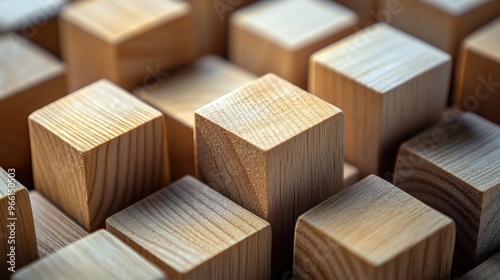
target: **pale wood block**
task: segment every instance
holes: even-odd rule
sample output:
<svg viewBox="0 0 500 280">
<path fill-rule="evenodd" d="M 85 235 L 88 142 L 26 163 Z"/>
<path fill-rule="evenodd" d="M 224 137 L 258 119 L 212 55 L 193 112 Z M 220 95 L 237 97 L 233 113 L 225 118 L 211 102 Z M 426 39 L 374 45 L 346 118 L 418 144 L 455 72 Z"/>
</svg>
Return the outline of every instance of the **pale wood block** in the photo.
<svg viewBox="0 0 500 280">
<path fill-rule="evenodd" d="M 462 44 L 458 64 L 456 80 L 455 97 L 454 103 L 467 111 L 472 111 L 493 122 L 500 125 L 500 115 L 499 111 L 500 103 L 500 17 L 491 23 L 467 37 Z"/>
<path fill-rule="evenodd" d="M 336 0 L 334 1 L 352 10 L 358 14 L 359 18 L 359 24 L 363 27 L 375 22 L 375 18 L 377 15 L 377 0 Z"/>
<path fill-rule="evenodd" d="M 499 252 L 481 264 L 477 267 L 470 271 L 460 278 L 460 280 L 484 280 L 497 279 L 500 274 L 500 252 Z"/>
<path fill-rule="evenodd" d="M 454 219 L 457 224 L 457 238 L 455 250 L 454 265 L 458 274 L 462 274 L 500 250 L 500 189 L 500 127 L 472 113 L 461 113 L 455 119 L 451 118 L 446 122 L 428 130 L 403 144 L 400 149 L 395 171 L 394 184 L 427 204 Z"/>
<path fill-rule="evenodd" d="M 439 119 L 444 111 L 448 95 L 451 70 L 451 61 L 449 55 L 419 40 L 405 34 L 385 24 L 379 23 L 364 29 L 315 53 L 311 59 L 310 92 L 338 107 L 345 112 L 345 159 L 359 168 L 362 177 L 372 174 L 384 174 L 384 172 L 391 171 L 400 143 Z"/>
<path fill-rule="evenodd" d="M 103 226 L 106 218 L 164 186 L 168 181 L 168 166 L 164 120 L 161 112 L 147 105 L 107 80 L 100 80 L 37 111 L 29 116 L 30 137 L 32 152 L 35 188 L 69 215 L 88 231 L 93 231 Z"/>
<path fill-rule="evenodd" d="M 294 257 L 294 275 L 299 279 L 449 279 L 450 275 L 455 237 L 455 224 L 451 219 L 427 206 L 384 180 L 374 175 L 370 175 L 356 184 L 329 199 L 302 215 L 297 222 Z"/>
<path fill-rule="evenodd" d="M 44 280 L 63 279 L 96 280 L 94 279 L 129 279 L 162 280 L 167 279 L 163 272 L 117 238 L 105 230 L 99 230 L 92 234 L 36 262 L 15 273 L 12 278 L 13 280 L 36 279 Z"/>
<path fill-rule="evenodd" d="M 178 179 L 185 175 L 195 175 L 194 156 L 194 111 L 201 107 L 257 78 L 256 76 L 217 56 L 208 55 L 199 59 L 193 64 L 171 74 L 157 86 L 150 88 L 144 87 L 134 91 L 140 98 L 162 111 L 166 118 L 167 136 L 172 180 Z"/>
<path fill-rule="evenodd" d="M 107 229 L 124 241 L 166 272 L 170 279 L 269 279 L 271 263 L 271 228 L 269 224 L 190 176 L 186 176 L 180 180 L 107 219 Z"/>
<path fill-rule="evenodd" d="M 345 188 L 349 187 L 359 181 L 361 178 L 360 179 L 359 169 L 351 164 L 347 163 L 349 162 L 344 162 L 343 180 L 343 184 L 344 188 Z"/>
<path fill-rule="evenodd" d="M 234 91 L 195 111 L 195 137 L 198 173 L 211 187 L 270 223 L 273 230 L 273 274 L 286 266 L 292 259 L 294 225 L 298 216 L 332 195 L 343 189 L 343 114 L 341 110 L 317 98 L 273 74 L 268 74 Z"/>
<path fill-rule="evenodd" d="M 288 1 L 265 1 L 257 3 L 239 10 L 231 16 L 230 29 L 229 57 L 232 61 L 246 69 L 260 76 L 271 72 L 302 88 L 306 87 L 307 82 L 308 60 L 311 54 L 353 32 L 359 18 L 355 13 L 340 5 L 333 2 L 317 0 L 290 0 Z"/>
<path fill-rule="evenodd" d="M 0 167 L 0 217 L 1 221 L 0 236 L 0 252 L 2 261 L 0 265 L 0 279 L 8 279 L 11 274 L 23 266 L 30 263 L 38 258 L 37 245 L 31 206 L 27 189 L 15 179 L 16 173 L 15 169 L 4 169 Z"/>
<path fill-rule="evenodd" d="M 68 64 L 68 82 L 70 90 L 75 90 L 102 78 L 106 78 L 129 90 L 143 83 L 154 74 L 158 75 L 192 60 L 195 55 L 194 30 L 192 14 L 188 4 L 180 1 L 168 0 L 91 0 L 89 1 L 76 1 L 65 7 L 61 14 L 61 28 L 63 57 Z"/>
<path fill-rule="evenodd" d="M 67 94 L 65 70 L 63 63 L 30 42 L 19 36 L 12 33 L 8 33 L 0 36 L 0 136 L 0 166 L 7 168 L 16 168 L 16 178 L 26 186 L 31 188 L 33 184 L 27 119 L 30 113 L 46 105 Z"/>
</svg>

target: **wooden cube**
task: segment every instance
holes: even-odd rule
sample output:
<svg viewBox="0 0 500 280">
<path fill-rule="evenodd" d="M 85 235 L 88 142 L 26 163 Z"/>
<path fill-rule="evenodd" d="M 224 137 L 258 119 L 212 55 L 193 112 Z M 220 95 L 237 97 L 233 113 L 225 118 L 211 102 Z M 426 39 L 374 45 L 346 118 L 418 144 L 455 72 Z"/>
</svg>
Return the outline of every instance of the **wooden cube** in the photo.
<svg viewBox="0 0 500 280">
<path fill-rule="evenodd" d="M 490 279 L 494 279 L 500 275 L 500 252 L 499 252 L 469 272 L 458 280 L 478 280 L 482 279 L 485 280 Z"/>
<path fill-rule="evenodd" d="M 336 195 L 302 215 L 297 222 L 294 255 L 294 275 L 299 279 L 449 279 L 450 275 L 455 234 L 455 226 L 452 220 L 422 203 L 384 180 L 374 175 L 370 175 L 356 184 Z"/>
<path fill-rule="evenodd" d="M 68 83 L 71 91 L 75 90 L 102 78 L 106 78 L 123 87 L 130 90 L 156 75 L 165 75 L 165 72 L 192 60 L 195 55 L 194 30 L 192 15 L 188 4 L 180 1 L 168 0 L 132 0 L 128 1 L 116 0 L 91 0 L 89 1 L 77 1 L 66 6 L 62 13 L 61 31 L 63 56 L 68 65 Z"/>
<path fill-rule="evenodd" d="M 462 274 L 500 250 L 500 204 L 498 199 L 500 195 L 500 127 L 472 113 L 461 113 L 456 118 L 452 118 L 438 126 L 431 128 L 402 145 L 398 157 L 394 179 L 395 185 L 434 208 L 454 219 L 457 224 L 457 238 L 455 250 L 454 265 L 458 275 Z"/>
<path fill-rule="evenodd" d="M 353 32 L 358 19 L 356 14 L 340 5 L 329 1 L 313 0 L 290 0 L 288 1 L 266 1 L 257 3 L 237 11 L 231 16 L 230 29 L 230 44 L 229 55 L 231 60 L 246 69 L 260 76 L 271 72 L 283 78 L 300 87 L 305 88 L 307 83 L 307 73 L 309 56 L 318 50 Z"/>
<path fill-rule="evenodd" d="M 491 23 L 472 34 L 465 39 L 462 45 L 459 59 L 456 79 L 457 85 L 455 89 L 455 104 L 466 110 L 471 111 L 500 125 L 500 113 L 499 113 L 500 101 L 500 17 Z"/>
<path fill-rule="evenodd" d="M 374 23 L 377 15 L 377 0 L 354 0 L 356 1 L 348 0 L 336 0 L 334 1 L 352 10 L 358 14 L 359 18 L 359 23 L 362 27 L 366 27 L 370 24 Z"/>
<path fill-rule="evenodd" d="M 362 177 L 372 174 L 382 174 L 391 171 L 400 143 L 415 133 L 436 121 L 440 118 L 445 109 L 448 95 L 451 69 L 451 60 L 449 55 L 419 40 L 405 34 L 385 24 L 376 24 L 362 30 L 314 54 L 311 59 L 310 92 L 340 108 L 345 114 L 345 159 L 359 168 Z"/>
<path fill-rule="evenodd" d="M 131 279 L 160 280 L 167 279 L 160 269 L 149 262 L 124 243 L 105 230 L 100 230 L 60 250 L 55 253 L 28 266 L 13 275 L 12 280 L 37 279 L 43 280 L 64 279 L 79 279 L 84 280 L 107 279 Z"/>
<path fill-rule="evenodd" d="M 359 169 L 351 164 L 347 162 L 344 162 L 344 179 L 343 183 L 344 187 L 345 188 L 349 187 L 360 180 L 361 179 L 359 175 Z"/>
<path fill-rule="evenodd" d="M 106 218 L 164 186 L 168 181 L 168 166 L 164 122 L 162 113 L 147 105 L 107 80 L 101 80 L 61 99 L 31 114 L 29 120 L 35 188 L 69 215 L 88 231 L 93 231 L 103 226 Z"/>
<path fill-rule="evenodd" d="M 138 251 L 166 272 L 170 279 L 268 279 L 270 275 L 271 255 L 271 229 L 269 224 L 190 176 L 186 176 L 182 179 L 107 219 L 107 229 Z"/>
</svg>

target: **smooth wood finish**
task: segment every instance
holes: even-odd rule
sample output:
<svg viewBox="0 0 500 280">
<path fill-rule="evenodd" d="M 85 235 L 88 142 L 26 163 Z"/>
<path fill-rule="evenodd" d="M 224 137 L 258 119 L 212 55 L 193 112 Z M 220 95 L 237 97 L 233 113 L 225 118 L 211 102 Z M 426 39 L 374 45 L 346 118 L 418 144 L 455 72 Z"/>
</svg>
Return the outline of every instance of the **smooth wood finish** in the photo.
<svg viewBox="0 0 500 280">
<path fill-rule="evenodd" d="M 161 280 L 166 278 L 162 271 L 149 262 L 120 240 L 104 230 L 100 230 L 24 268 L 13 275 L 12 280 L 38 279 L 42 280 L 69 279 L 88 280 L 103 279 L 130 279 Z"/>
<path fill-rule="evenodd" d="M 273 272 L 274 276 L 291 263 L 293 243 L 293 229 L 298 216 L 332 195 L 343 189 L 343 113 L 337 108 L 317 98 L 273 74 L 268 74 L 236 90 L 197 110 L 195 117 L 195 137 L 198 173 L 200 177 L 216 190 L 270 223 L 273 230 Z"/>
<path fill-rule="evenodd" d="M 165 271 L 170 279 L 268 279 L 270 275 L 271 255 L 271 228 L 269 224 L 208 187 L 194 178 L 187 176 L 154 194 L 114 215 L 107 220 L 107 229 L 138 251 Z"/>
<path fill-rule="evenodd" d="M 345 159 L 359 168 L 362 177 L 372 174 L 382 175 L 386 172 L 391 172 L 400 143 L 420 130 L 438 120 L 444 111 L 448 95 L 451 66 L 451 61 L 449 55 L 423 42 L 405 34 L 385 24 L 375 24 L 352 35 L 314 54 L 311 59 L 310 92 L 340 108 L 345 114 Z"/>
<path fill-rule="evenodd" d="M 35 188 L 62 209 L 88 231 L 93 231 L 103 226 L 106 218 L 164 186 L 168 181 L 168 165 L 164 121 L 162 113 L 147 105 L 107 80 L 100 80 L 33 113 L 29 119 Z"/>
<path fill-rule="evenodd" d="M 305 89 L 307 82 L 308 57 L 316 51 L 336 41 L 353 32 L 358 20 L 357 14 L 340 5 L 329 1 L 313 0 L 290 0 L 286 1 L 266 1 L 257 3 L 239 10 L 231 16 L 229 57 L 232 61 L 246 69 L 260 76 L 272 72 L 300 87 Z"/>
<path fill-rule="evenodd" d="M 500 189 L 500 127 L 471 113 L 463 113 L 438 126 L 430 129 L 410 140 L 402 145 L 399 153 L 394 180 L 395 185 L 429 205 L 454 219 L 457 224 L 457 236 L 454 265 L 458 275 L 462 274 L 500 250 Z"/>
<path fill-rule="evenodd" d="M 72 91 L 102 78 L 106 78 L 129 90 L 146 83 L 155 76 L 163 76 L 170 70 L 194 59 L 195 53 L 194 31 L 192 15 L 189 5 L 180 1 L 168 0 L 91 0 L 87 1 L 77 1 L 66 6 L 62 13 L 61 28 L 63 56 L 68 65 L 68 75 L 69 87 Z"/>
<path fill-rule="evenodd" d="M 499 252 L 487 260 L 477 267 L 470 271 L 462 277 L 461 276 L 460 280 L 484 280 L 497 279 L 500 274 L 500 252 Z"/>
<path fill-rule="evenodd" d="M 370 175 L 356 184 L 331 198 L 302 215 L 297 222 L 294 257 L 294 276 L 300 279 L 450 279 L 453 248 L 455 237 L 455 226 L 452 220 L 422 203 L 384 180 L 374 175 Z"/>
<path fill-rule="evenodd" d="M 351 164 L 347 163 L 349 162 L 344 162 L 344 178 L 343 184 L 344 188 L 345 188 L 349 187 L 360 180 L 361 178 L 360 179 L 359 169 Z"/>
<path fill-rule="evenodd" d="M 359 25 L 363 27 L 375 22 L 377 15 L 377 0 L 336 0 L 334 1 L 352 10 L 358 14 L 359 20 Z"/>
</svg>

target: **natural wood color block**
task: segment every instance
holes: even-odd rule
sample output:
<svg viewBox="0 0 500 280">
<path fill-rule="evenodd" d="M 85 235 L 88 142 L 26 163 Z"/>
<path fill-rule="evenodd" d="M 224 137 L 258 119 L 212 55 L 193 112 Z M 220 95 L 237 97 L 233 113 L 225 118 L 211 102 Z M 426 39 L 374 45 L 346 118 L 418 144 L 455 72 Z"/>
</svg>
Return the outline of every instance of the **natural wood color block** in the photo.
<svg viewBox="0 0 500 280">
<path fill-rule="evenodd" d="M 457 224 L 457 238 L 454 265 L 459 276 L 500 250 L 500 189 L 500 127 L 471 113 L 461 113 L 455 119 L 451 118 L 440 125 L 426 131 L 405 143 L 401 147 L 397 162 L 394 180 L 395 185 L 434 208 L 454 219 Z"/>
<path fill-rule="evenodd" d="M 451 219 L 427 206 L 384 180 L 374 175 L 370 175 L 356 184 L 336 195 L 302 215 L 297 222 L 294 257 L 294 276 L 301 279 L 449 279 L 451 270 L 453 247 L 455 239 L 455 225 Z"/>
<path fill-rule="evenodd" d="M 344 177 L 343 184 L 344 188 L 350 187 L 352 185 L 359 181 L 360 178 L 359 169 L 352 165 L 347 162 L 344 162 Z"/>
<path fill-rule="evenodd" d="M 42 280 L 65 279 L 93 280 L 98 279 L 129 279 L 162 280 L 167 279 L 162 271 L 149 262 L 120 240 L 104 230 L 100 230 L 24 268 L 13 275 L 12 280 L 37 279 Z"/>
<path fill-rule="evenodd" d="M 187 176 L 167 187 L 107 219 L 107 229 L 138 251 L 165 271 L 170 279 L 269 279 L 271 262 L 271 228 L 269 224 L 192 177 Z"/>
<path fill-rule="evenodd" d="M 359 168 L 362 177 L 372 174 L 382 174 L 391 171 L 400 143 L 439 119 L 444 111 L 448 97 L 451 63 L 449 55 L 425 43 L 384 24 L 375 24 L 356 33 L 314 54 L 311 59 L 310 92 L 338 107 L 345 112 L 345 159 Z"/>
<path fill-rule="evenodd" d="M 487 260 L 477 267 L 470 271 L 462 277 L 461 276 L 460 280 L 484 280 L 497 279 L 500 274 L 500 252 Z"/>
<path fill-rule="evenodd" d="M 500 115 L 499 111 L 500 103 L 500 17 L 498 19 L 487 25 L 466 38 L 461 47 L 456 78 L 457 84 L 455 90 L 455 104 L 468 111 L 472 111 L 493 122 L 500 125 Z"/>
<path fill-rule="evenodd" d="M 363 28 L 368 24 L 375 22 L 375 18 L 377 14 L 377 0 L 336 0 L 334 1 L 352 10 L 358 14 L 359 18 L 359 23 Z"/>
<path fill-rule="evenodd" d="M 40 258 L 45 257 L 62 248 L 88 235 L 88 233 L 59 209 L 39 193 L 33 189 L 29 194 L 33 213 L 38 251 Z"/>
<path fill-rule="evenodd" d="M 88 231 L 93 231 L 103 226 L 106 218 L 164 186 L 168 181 L 168 165 L 164 121 L 162 113 L 147 105 L 107 80 L 101 80 L 63 98 L 31 114 L 29 120 L 35 187 L 38 191 L 62 209 Z"/>
<path fill-rule="evenodd" d="M 302 88 L 306 88 L 307 80 L 308 58 L 316 51 L 336 41 L 353 32 L 359 18 L 355 13 L 333 2 L 317 0 L 290 0 L 286 1 L 266 1 L 257 3 L 237 11 L 231 16 L 229 57 L 237 64 L 260 76 L 271 72 Z"/>
<path fill-rule="evenodd" d="M 257 78 L 256 76 L 217 56 L 208 55 L 199 59 L 194 63 L 172 74 L 159 85 L 153 88 L 144 87 L 134 91 L 140 98 L 162 111 L 166 119 L 167 137 L 171 169 L 172 181 L 187 175 L 195 175 L 194 158 L 194 111 L 201 107 Z"/>
<path fill-rule="evenodd" d="M 268 74 L 234 91 L 195 111 L 195 137 L 198 175 L 216 190 L 270 223 L 273 230 L 273 274 L 291 263 L 294 225 L 298 216 L 332 195 L 343 189 L 343 113 L 337 108 L 317 98 L 273 74 Z"/>
<path fill-rule="evenodd" d="M 165 72 L 192 60 L 195 55 L 194 31 L 192 15 L 188 4 L 180 1 L 168 0 L 90 0 L 73 2 L 62 11 L 61 28 L 63 57 L 68 64 L 68 81 L 69 87 L 72 91 L 102 78 L 106 78 L 129 90 L 144 83 L 154 75 L 164 75 Z"/>
</svg>

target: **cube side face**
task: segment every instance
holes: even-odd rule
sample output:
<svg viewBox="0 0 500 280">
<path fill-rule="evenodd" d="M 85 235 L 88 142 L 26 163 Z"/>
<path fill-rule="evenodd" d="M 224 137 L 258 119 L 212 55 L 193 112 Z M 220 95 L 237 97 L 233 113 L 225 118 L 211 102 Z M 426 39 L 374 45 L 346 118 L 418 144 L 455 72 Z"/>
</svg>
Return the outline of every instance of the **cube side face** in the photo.
<svg viewBox="0 0 500 280">
<path fill-rule="evenodd" d="M 500 201 L 500 182 L 498 182 L 484 193 L 482 203 L 482 209 L 479 230 L 478 244 L 476 248 L 477 263 L 481 263 L 493 255 L 500 250 L 500 215 L 498 215 L 500 208 L 498 201 Z"/>
<path fill-rule="evenodd" d="M 195 171 L 194 132 L 193 128 L 188 126 L 169 115 L 165 114 L 165 119 L 167 134 L 168 151 L 171 175 L 171 180 L 173 181 L 179 179 L 185 175 L 190 175 L 195 176 Z"/>
</svg>

